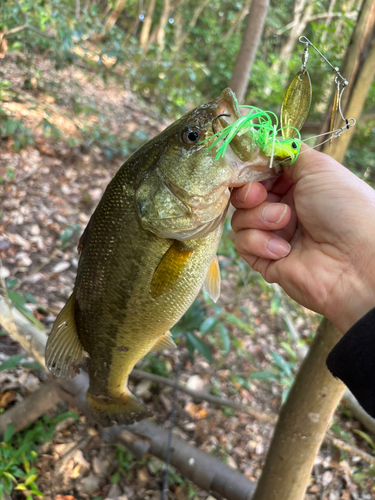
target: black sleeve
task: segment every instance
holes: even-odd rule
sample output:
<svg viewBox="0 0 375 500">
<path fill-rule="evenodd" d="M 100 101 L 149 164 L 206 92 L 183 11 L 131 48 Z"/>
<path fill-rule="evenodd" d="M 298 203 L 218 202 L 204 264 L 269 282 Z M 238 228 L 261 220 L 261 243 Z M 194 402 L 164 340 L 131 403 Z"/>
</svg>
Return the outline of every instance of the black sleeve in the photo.
<svg viewBox="0 0 375 500">
<path fill-rule="evenodd" d="M 353 394 L 364 409 L 373 417 L 375 417 L 375 307 L 353 325 L 331 351 L 327 358 L 327 366 L 333 375 L 343 381 Z"/>
</svg>

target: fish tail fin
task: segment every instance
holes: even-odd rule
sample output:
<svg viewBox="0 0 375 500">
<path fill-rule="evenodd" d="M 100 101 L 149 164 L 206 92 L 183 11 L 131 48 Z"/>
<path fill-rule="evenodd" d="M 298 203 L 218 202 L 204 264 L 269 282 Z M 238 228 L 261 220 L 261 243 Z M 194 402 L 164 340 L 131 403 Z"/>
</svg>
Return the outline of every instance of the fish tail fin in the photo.
<svg viewBox="0 0 375 500">
<path fill-rule="evenodd" d="M 107 427 L 116 424 L 130 425 L 138 421 L 153 415 L 153 413 L 129 391 L 126 392 L 119 397 L 97 396 L 93 395 L 89 388 L 86 395 L 88 408 L 94 420 L 102 426 Z"/>
</svg>

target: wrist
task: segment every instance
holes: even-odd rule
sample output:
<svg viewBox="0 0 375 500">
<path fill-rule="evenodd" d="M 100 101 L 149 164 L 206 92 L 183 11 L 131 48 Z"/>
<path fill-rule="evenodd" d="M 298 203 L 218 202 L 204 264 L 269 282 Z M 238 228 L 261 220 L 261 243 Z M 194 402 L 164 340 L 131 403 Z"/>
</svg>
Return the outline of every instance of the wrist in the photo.
<svg viewBox="0 0 375 500">
<path fill-rule="evenodd" d="M 375 307 L 375 280 L 360 280 L 357 278 L 345 291 L 341 300 L 337 302 L 337 306 L 333 308 L 332 318 L 327 318 L 344 334 L 358 321 L 373 308 Z"/>
</svg>

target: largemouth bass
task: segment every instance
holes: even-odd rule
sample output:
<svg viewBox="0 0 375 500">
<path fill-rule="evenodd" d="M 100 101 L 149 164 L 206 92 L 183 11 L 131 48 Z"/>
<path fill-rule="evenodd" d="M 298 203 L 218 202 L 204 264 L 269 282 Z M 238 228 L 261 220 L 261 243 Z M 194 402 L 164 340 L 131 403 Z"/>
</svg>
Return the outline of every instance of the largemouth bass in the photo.
<svg viewBox="0 0 375 500">
<path fill-rule="evenodd" d="M 269 164 L 270 160 L 253 144 L 243 138 L 233 139 L 223 158 L 215 159 L 216 148 L 208 149 L 216 132 L 241 117 L 233 92 L 226 88 L 220 97 L 189 112 L 139 149 L 123 164 L 106 189 L 79 242 L 80 259 L 74 290 L 54 323 L 46 348 L 46 365 L 55 376 L 65 378 L 74 377 L 86 356 L 90 385 L 87 394 L 87 403 L 94 419 L 104 427 L 114 423 L 129 424 L 151 415 L 150 411 L 130 393 L 127 387 L 128 376 L 136 363 L 149 352 L 175 346 L 169 331 L 189 307 L 203 286 L 216 301 L 220 292 L 220 275 L 216 254 L 230 197 L 230 188 L 240 186 L 251 180 L 263 180 L 276 174 Z"/>
</svg>

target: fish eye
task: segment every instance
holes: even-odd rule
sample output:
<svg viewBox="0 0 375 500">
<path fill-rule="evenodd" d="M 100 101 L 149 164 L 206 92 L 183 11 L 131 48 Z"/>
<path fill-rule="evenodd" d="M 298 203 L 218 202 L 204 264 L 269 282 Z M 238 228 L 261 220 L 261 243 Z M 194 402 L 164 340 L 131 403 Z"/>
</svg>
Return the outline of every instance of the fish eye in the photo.
<svg viewBox="0 0 375 500">
<path fill-rule="evenodd" d="M 198 143 L 201 137 L 201 132 L 199 128 L 197 127 L 187 127 L 183 132 L 182 137 L 183 141 L 187 144 L 193 144 Z"/>
<path fill-rule="evenodd" d="M 291 146 L 293 149 L 297 149 L 297 144 L 294 142 L 292 142 Z"/>
</svg>

